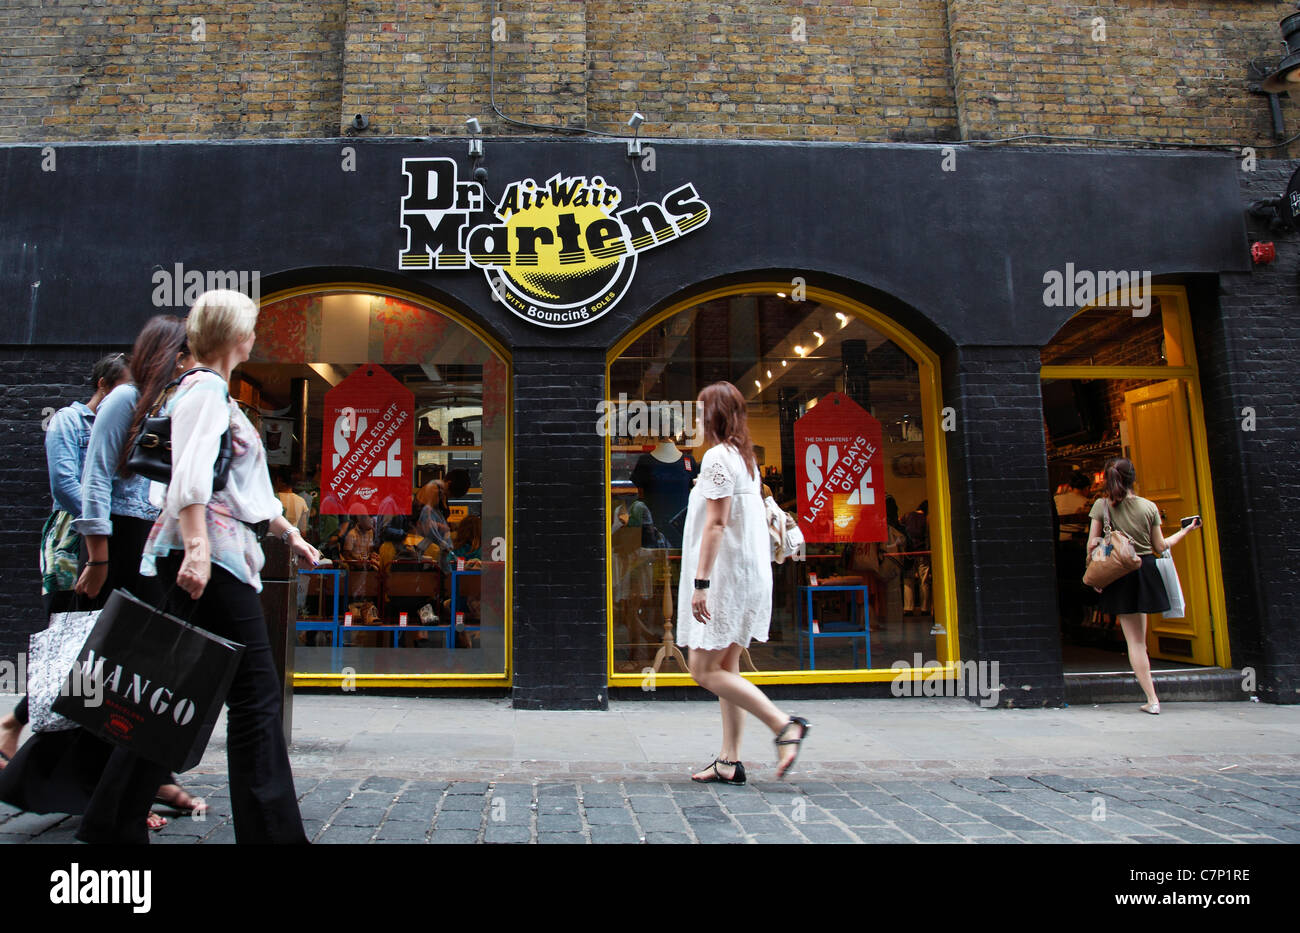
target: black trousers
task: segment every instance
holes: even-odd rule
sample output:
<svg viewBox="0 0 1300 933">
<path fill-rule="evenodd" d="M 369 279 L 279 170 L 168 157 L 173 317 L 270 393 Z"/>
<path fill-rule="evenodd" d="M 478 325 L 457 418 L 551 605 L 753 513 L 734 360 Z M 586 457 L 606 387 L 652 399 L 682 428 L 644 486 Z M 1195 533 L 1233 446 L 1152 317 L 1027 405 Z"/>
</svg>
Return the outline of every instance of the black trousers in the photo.
<svg viewBox="0 0 1300 933">
<path fill-rule="evenodd" d="M 227 698 L 227 748 L 232 813 L 237 843 L 306 843 L 281 718 L 280 691 L 258 593 L 214 563 L 208 585 L 196 604 L 180 589 L 171 590 L 170 611 L 200 627 L 246 646 Z M 167 781 L 167 768 L 116 748 L 83 817 L 77 838 L 90 843 L 148 843 L 145 820 L 158 786 Z M 159 577 L 164 589 L 172 588 L 183 556 L 175 551 L 168 559 L 159 561 Z"/>
</svg>

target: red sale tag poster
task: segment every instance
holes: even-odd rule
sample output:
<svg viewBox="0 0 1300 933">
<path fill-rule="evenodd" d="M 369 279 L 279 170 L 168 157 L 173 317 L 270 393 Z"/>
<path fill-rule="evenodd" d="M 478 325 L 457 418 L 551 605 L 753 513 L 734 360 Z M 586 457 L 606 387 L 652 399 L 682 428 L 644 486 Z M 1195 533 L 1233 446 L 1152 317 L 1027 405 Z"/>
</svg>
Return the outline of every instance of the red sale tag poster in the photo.
<svg viewBox="0 0 1300 933">
<path fill-rule="evenodd" d="M 873 416 L 842 393 L 831 392 L 794 425 L 799 526 L 807 542 L 836 543 L 881 541 L 887 539 L 881 425 Z"/>
<path fill-rule="evenodd" d="M 325 394 L 321 476 L 321 513 L 391 515 L 408 513 L 411 507 L 413 479 L 412 456 L 414 437 L 414 394 L 378 365 L 364 364 Z"/>
</svg>

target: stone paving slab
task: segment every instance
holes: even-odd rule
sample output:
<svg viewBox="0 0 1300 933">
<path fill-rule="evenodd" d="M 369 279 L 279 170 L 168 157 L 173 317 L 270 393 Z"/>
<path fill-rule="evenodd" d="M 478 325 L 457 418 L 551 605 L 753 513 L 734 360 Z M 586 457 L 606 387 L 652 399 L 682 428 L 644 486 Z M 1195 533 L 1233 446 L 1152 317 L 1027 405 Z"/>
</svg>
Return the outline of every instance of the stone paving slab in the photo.
<svg viewBox="0 0 1300 933">
<path fill-rule="evenodd" d="M 1167 777 L 1126 777 L 1120 785 L 1110 775 L 1064 777 L 1054 770 L 1028 782 L 1013 774 L 974 778 L 863 781 L 793 780 L 783 784 L 756 782 L 744 787 L 698 785 L 681 776 L 676 782 L 539 780 L 535 782 L 432 782 L 373 775 L 350 781 L 304 782 L 305 825 L 314 842 L 325 844 L 644 844 L 903 843 L 982 844 L 992 843 L 1209 844 L 1294 843 L 1300 840 L 1300 797 L 1267 790 L 1300 787 L 1300 771 L 1271 770 L 1238 768 L 1230 779 L 1218 771 L 1180 773 L 1172 787 Z M 20 813 L 0 803 L 0 844 L 72 844 L 78 817 Z M 214 807 L 204 821 L 175 816 L 151 839 L 158 844 L 233 844 L 235 831 L 227 813 Z M 204 775 L 191 782 L 215 801 L 225 800 L 227 790 L 219 775 Z M 1138 797 L 1137 803 L 1107 794 L 1107 790 Z M 1093 799 L 1105 800 L 1107 806 L 1094 808 Z"/>
</svg>

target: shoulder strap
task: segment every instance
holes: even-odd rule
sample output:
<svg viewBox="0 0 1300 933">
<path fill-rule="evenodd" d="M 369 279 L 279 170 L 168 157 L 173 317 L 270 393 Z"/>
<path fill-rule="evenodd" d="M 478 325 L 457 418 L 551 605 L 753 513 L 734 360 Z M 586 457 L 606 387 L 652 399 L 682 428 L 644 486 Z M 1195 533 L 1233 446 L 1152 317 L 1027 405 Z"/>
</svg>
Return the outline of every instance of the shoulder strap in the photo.
<svg viewBox="0 0 1300 933">
<path fill-rule="evenodd" d="M 168 383 L 160 392 L 152 408 L 151 416 L 156 416 L 161 409 L 168 394 L 178 387 L 185 378 L 197 372 L 209 372 L 221 378 L 219 373 L 208 367 L 199 366 L 189 369 Z M 226 398 L 229 399 L 228 384 L 226 390 Z"/>
</svg>

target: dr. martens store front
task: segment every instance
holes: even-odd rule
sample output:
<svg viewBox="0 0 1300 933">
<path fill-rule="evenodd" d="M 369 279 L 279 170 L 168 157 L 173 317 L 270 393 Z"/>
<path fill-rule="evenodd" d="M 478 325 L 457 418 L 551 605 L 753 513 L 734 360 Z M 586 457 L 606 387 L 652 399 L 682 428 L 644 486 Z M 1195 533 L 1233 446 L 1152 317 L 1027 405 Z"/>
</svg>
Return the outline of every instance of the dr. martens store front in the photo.
<svg viewBox="0 0 1300 933">
<path fill-rule="evenodd" d="M 611 694 L 672 699 L 691 683 L 674 642 L 684 509 L 703 449 L 694 404 L 703 386 L 728 379 L 744 394 L 764 483 L 805 532 L 807 553 L 775 566 L 771 639 L 751 645 L 741 664 L 756 681 L 806 695 L 966 694 L 991 706 L 1062 703 L 1067 670 L 1125 670 L 1069 562 L 1080 520 L 1056 498 L 1079 473 L 1093 481 L 1105 457 L 1126 453 L 1138 463 L 1139 490 L 1162 504 L 1167 532 L 1185 515 L 1201 514 L 1205 529 L 1177 558 L 1189 605 L 1184 619 L 1151 619 L 1151 655 L 1185 672 L 1240 666 L 1235 640 L 1258 646 L 1269 619 L 1230 615 L 1232 588 L 1254 586 L 1245 553 L 1220 553 L 1216 500 L 1236 501 L 1248 485 L 1239 441 L 1210 443 L 1202 383 L 1230 390 L 1246 378 L 1227 353 L 1205 349 L 1226 327 L 1215 284 L 1249 270 L 1234 160 L 1216 155 L 961 150 L 953 172 L 935 147 L 657 142 L 653 172 L 618 142 L 494 139 L 472 163 L 463 141 L 336 141 L 60 146 L 57 173 L 41 173 L 39 146 L 0 148 L 7 189 L 32 193 L 4 205 L 3 307 L 22 352 L 84 362 L 105 348 L 126 347 L 150 313 L 183 311 L 204 288 L 238 283 L 261 302 L 257 344 L 231 389 L 261 428 L 281 493 L 334 563 L 299 577 L 295 681 L 301 687 L 509 689 L 517 706 L 604 708 Z"/>
</svg>

